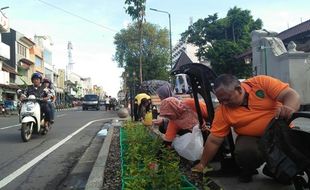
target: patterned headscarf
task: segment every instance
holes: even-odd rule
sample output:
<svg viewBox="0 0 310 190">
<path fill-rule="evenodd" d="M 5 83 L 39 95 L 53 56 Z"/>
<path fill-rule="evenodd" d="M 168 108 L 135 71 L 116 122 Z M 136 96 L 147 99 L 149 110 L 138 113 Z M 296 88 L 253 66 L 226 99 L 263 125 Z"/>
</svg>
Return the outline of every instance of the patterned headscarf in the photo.
<svg viewBox="0 0 310 190">
<path fill-rule="evenodd" d="M 173 121 L 179 128 L 186 129 L 192 129 L 193 127 L 199 123 L 197 113 L 193 111 L 190 107 L 186 106 L 182 101 L 174 97 L 170 97 L 163 100 L 162 100 L 160 108 L 160 116 L 164 117 L 169 116 L 167 117 L 172 118 L 174 118 L 169 120 Z"/>
<path fill-rule="evenodd" d="M 163 85 L 156 90 L 156 92 L 161 100 L 166 99 L 164 98 L 172 97 L 174 95 L 172 91 L 171 86 L 169 84 L 165 84 Z"/>
</svg>

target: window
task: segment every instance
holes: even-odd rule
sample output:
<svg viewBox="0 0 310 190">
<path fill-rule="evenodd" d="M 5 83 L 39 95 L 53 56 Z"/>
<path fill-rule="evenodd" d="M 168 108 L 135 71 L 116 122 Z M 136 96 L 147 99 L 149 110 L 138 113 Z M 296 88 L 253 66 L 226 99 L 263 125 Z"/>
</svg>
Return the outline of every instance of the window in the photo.
<svg viewBox="0 0 310 190">
<path fill-rule="evenodd" d="M 43 56 L 45 63 L 47 63 L 51 65 L 52 63 L 52 53 L 49 51 L 45 49 L 43 52 Z"/>
<path fill-rule="evenodd" d="M 38 58 L 40 57 L 35 56 L 35 65 L 38 67 L 42 67 L 42 59 Z"/>
<path fill-rule="evenodd" d="M 27 53 L 26 55 L 27 48 L 21 44 L 19 43 L 17 43 L 17 52 L 18 54 L 23 56 L 26 57 Z"/>
</svg>

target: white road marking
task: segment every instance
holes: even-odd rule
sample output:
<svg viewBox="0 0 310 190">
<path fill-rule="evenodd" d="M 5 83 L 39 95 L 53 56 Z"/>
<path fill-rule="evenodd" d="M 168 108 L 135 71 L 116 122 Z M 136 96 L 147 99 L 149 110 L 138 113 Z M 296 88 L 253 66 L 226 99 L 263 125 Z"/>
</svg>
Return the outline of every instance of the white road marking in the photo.
<svg viewBox="0 0 310 190">
<path fill-rule="evenodd" d="M 67 114 L 61 114 L 59 115 L 55 116 L 58 118 L 65 116 Z"/>
<path fill-rule="evenodd" d="M 69 135 L 65 138 L 45 151 L 35 158 L 18 169 L 0 181 L 0 189 L 7 185 L 9 183 L 22 174 L 37 163 L 50 154 L 55 150 L 61 146 L 69 140 L 74 136 L 90 125 L 95 122 L 106 120 L 116 119 L 114 118 L 107 118 L 103 119 L 100 119 L 89 122 L 74 132 Z"/>
<path fill-rule="evenodd" d="M 15 127 L 20 126 L 20 124 L 16 124 L 16 125 L 9 126 L 1 128 L 0 129 L 1 130 L 2 130 Z"/>
</svg>

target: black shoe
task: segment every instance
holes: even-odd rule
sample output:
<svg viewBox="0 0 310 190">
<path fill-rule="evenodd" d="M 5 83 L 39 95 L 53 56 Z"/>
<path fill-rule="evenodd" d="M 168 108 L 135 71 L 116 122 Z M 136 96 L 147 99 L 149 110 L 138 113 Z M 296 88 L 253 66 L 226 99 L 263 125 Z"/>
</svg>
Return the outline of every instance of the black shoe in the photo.
<svg viewBox="0 0 310 190">
<path fill-rule="evenodd" d="M 238 179 L 239 179 L 240 182 L 244 183 L 248 183 L 252 181 L 252 176 L 258 174 L 258 172 L 255 168 L 255 170 L 242 170 L 240 174 Z"/>
<path fill-rule="evenodd" d="M 266 165 L 265 165 L 262 171 L 264 175 L 265 175 L 271 178 L 274 178 L 274 174 L 268 169 Z"/>
<path fill-rule="evenodd" d="M 283 185 L 290 185 L 292 184 L 292 180 L 289 179 L 285 180 L 280 180 L 274 177 L 276 176 L 270 171 L 266 165 L 265 165 L 262 171 L 264 175 L 268 176 L 269 177 L 275 179 L 275 180 Z"/>
<path fill-rule="evenodd" d="M 52 120 L 51 119 L 50 124 L 54 124 L 54 120 Z"/>
</svg>

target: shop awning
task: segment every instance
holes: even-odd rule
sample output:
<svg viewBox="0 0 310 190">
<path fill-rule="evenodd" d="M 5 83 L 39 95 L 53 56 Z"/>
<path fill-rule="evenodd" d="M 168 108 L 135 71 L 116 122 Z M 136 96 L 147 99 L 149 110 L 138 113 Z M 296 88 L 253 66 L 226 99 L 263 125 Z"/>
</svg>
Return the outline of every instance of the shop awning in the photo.
<svg viewBox="0 0 310 190">
<path fill-rule="evenodd" d="M 3 70 L 13 74 L 19 75 L 15 70 L 14 68 L 4 63 L 3 62 L 2 69 Z"/>
<path fill-rule="evenodd" d="M 10 84 L 8 85 L 4 84 L 0 84 L 1 89 L 2 88 L 16 90 L 21 88 L 17 85 L 15 84 Z"/>
</svg>

